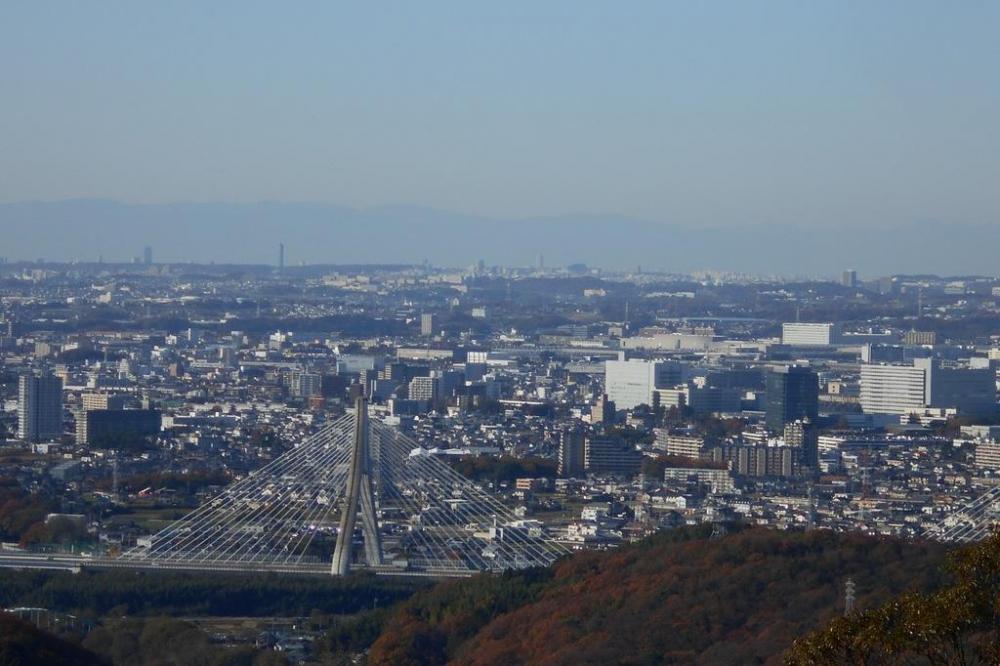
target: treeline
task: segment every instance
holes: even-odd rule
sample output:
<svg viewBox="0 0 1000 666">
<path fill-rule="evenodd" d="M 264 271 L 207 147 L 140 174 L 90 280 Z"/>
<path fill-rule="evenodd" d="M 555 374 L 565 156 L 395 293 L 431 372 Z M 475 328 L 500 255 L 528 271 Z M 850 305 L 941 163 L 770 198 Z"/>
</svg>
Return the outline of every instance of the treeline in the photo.
<svg viewBox="0 0 1000 666">
<path fill-rule="evenodd" d="M 848 578 L 855 580 L 859 606 L 872 607 L 907 589 L 930 591 L 945 580 L 939 566 L 945 555 L 945 546 L 822 531 L 787 533 L 761 529 L 736 530 L 720 540 L 707 539 L 709 526 L 666 532 L 640 543 L 609 552 L 583 552 L 557 562 L 552 568 L 446 583 L 418 593 L 392 613 L 369 653 L 369 664 L 455 664 L 540 663 L 552 664 L 761 663 L 779 658 L 795 639 L 843 612 L 843 587 Z"/>
<path fill-rule="evenodd" d="M 127 618 L 108 621 L 105 625 L 94 630 L 83 640 L 83 647 L 115 666 L 131 666 L 135 664 L 166 664 L 212 666 L 285 666 L 290 663 L 282 653 L 269 650 L 257 650 L 252 647 L 230 647 L 213 644 L 209 636 L 192 623 L 165 617 L 150 618 Z"/>
<path fill-rule="evenodd" d="M 91 652 L 73 643 L 38 629 L 33 625 L 12 615 L 0 612 L 0 664 L 12 666 L 108 666 L 108 662 Z"/>
<path fill-rule="evenodd" d="M 208 486 L 225 486 L 231 481 L 230 476 L 222 470 L 202 471 L 198 470 L 186 473 L 166 472 L 152 472 L 135 474 L 124 478 L 119 484 L 122 488 L 134 491 L 140 491 L 147 488 L 160 489 L 164 488 L 189 494 L 193 494 Z M 101 479 L 97 486 L 103 489 L 111 489 L 112 479 Z"/>
<path fill-rule="evenodd" d="M 0 478 L 0 540 L 7 541 L 20 541 L 34 526 L 43 525 L 47 514 L 56 510 L 57 506 L 51 498 L 38 494 L 29 494 L 16 479 L 8 478 Z"/>
<path fill-rule="evenodd" d="M 644 457 L 642 462 L 641 471 L 649 477 L 662 479 L 666 468 L 703 469 L 715 469 L 724 470 L 728 467 L 723 463 L 713 461 L 709 459 L 695 459 L 683 456 L 663 454 L 654 458 Z"/>
<path fill-rule="evenodd" d="M 518 478 L 556 478 L 557 462 L 536 457 L 522 458 L 516 458 L 509 456 L 503 456 L 496 458 L 489 456 L 462 456 L 458 460 L 450 461 L 453 468 L 465 477 L 478 482 L 511 482 Z"/>
<path fill-rule="evenodd" d="M 85 571 L 78 573 L 0 569 L 0 607 L 32 606 L 94 618 L 112 613 L 116 615 L 305 616 L 315 610 L 332 614 L 348 614 L 375 607 L 387 606 L 402 600 L 427 584 L 409 579 L 354 575 L 344 578 L 266 574 L 200 574 L 183 572 Z"/>
</svg>

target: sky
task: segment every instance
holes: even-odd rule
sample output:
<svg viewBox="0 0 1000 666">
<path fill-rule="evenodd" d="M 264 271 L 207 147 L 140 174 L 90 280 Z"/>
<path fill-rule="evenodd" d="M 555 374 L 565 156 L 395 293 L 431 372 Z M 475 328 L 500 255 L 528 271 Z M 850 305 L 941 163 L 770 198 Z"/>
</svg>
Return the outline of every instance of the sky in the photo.
<svg viewBox="0 0 1000 666">
<path fill-rule="evenodd" d="M 612 214 L 699 228 L 761 224 L 891 226 L 930 222 L 997 224 L 1000 207 L 1000 2 L 849 1 L 631 2 L 335 2 L 6 0 L 0 4 L 0 203 L 102 197 L 128 203 L 217 202 L 323 202 L 360 207 L 407 204 L 495 217 Z"/>
</svg>

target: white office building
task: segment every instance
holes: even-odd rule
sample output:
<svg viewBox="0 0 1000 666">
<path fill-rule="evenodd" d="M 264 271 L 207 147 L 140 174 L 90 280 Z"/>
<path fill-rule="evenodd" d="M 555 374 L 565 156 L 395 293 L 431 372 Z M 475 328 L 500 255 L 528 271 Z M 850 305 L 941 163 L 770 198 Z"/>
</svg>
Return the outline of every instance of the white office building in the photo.
<svg viewBox="0 0 1000 666">
<path fill-rule="evenodd" d="M 614 402 L 617 409 L 632 409 L 641 404 L 652 405 L 654 390 L 674 386 L 683 383 L 683 367 L 681 363 L 674 361 L 630 359 L 628 360 L 610 360 L 605 362 L 605 371 L 606 393 L 609 399 Z"/>
<path fill-rule="evenodd" d="M 879 365 L 863 365 L 861 369 L 860 384 L 860 403 L 864 413 L 905 414 L 922 410 L 926 405 L 925 371 L 921 368 L 909 366 Z"/>
<path fill-rule="evenodd" d="M 926 408 L 956 408 L 961 415 L 984 415 L 994 413 L 997 407 L 995 374 L 989 369 L 973 369 L 945 367 L 936 359 L 922 358 L 913 360 L 913 366 L 887 365 L 863 365 L 861 369 L 860 390 L 860 403 L 865 413 L 906 414 L 922 411 Z"/>
<path fill-rule="evenodd" d="M 782 323 L 782 344 L 796 346 L 817 346 L 839 344 L 841 336 L 840 325 L 835 323 Z"/>
</svg>

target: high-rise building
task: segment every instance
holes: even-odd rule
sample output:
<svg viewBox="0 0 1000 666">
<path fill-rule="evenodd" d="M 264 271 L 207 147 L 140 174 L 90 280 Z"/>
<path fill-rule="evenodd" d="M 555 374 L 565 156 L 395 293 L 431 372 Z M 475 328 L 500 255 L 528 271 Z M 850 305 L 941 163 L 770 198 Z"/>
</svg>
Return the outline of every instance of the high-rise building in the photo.
<svg viewBox="0 0 1000 666">
<path fill-rule="evenodd" d="M 769 430 L 781 432 L 785 425 L 796 420 L 807 418 L 815 422 L 818 415 L 818 378 L 815 372 L 808 367 L 791 365 L 771 370 L 766 377 L 766 425 Z"/>
<path fill-rule="evenodd" d="M 18 412 L 19 422 L 18 435 L 21 440 L 36 441 L 61 437 L 63 430 L 62 424 L 63 410 L 62 379 L 49 374 L 26 373 L 19 377 L 19 393 Z"/>
<path fill-rule="evenodd" d="M 161 412 L 154 409 L 102 410 L 104 409 L 82 411 L 76 418 L 76 443 L 95 446 L 121 444 L 124 439 L 142 437 L 158 433 L 161 427 Z"/>
<path fill-rule="evenodd" d="M 153 251 L 151 246 L 144 246 L 144 252 L 143 259 L 144 265 L 148 266 L 152 265 L 153 261 Z"/>
<path fill-rule="evenodd" d="M 562 433 L 560 439 L 558 465 L 558 474 L 563 477 L 572 477 L 581 476 L 585 469 L 585 438 L 582 432 L 567 431 Z"/>
<path fill-rule="evenodd" d="M 415 377 L 409 382 L 408 389 L 408 397 L 412 400 L 420 400 L 427 401 L 432 403 L 437 401 L 439 393 L 439 379 L 436 377 Z"/>
<path fill-rule="evenodd" d="M 975 463 L 977 467 L 994 470 L 995 471 L 1000 471 L 1000 442 L 990 441 L 980 441 L 975 444 Z"/>
<path fill-rule="evenodd" d="M 117 393 L 113 393 L 106 391 L 98 391 L 96 392 L 84 392 L 81 396 L 81 406 L 84 411 L 91 410 L 120 410 L 124 409 L 127 398 L 126 394 Z"/>
<path fill-rule="evenodd" d="M 803 419 L 786 424 L 784 430 L 784 439 L 787 446 L 800 449 L 800 462 L 806 466 L 814 468 L 818 465 L 818 428 L 808 419 Z"/>
<path fill-rule="evenodd" d="M 434 319 L 433 314 L 427 313 L 422 314 L 420 319 L 421 335 L 427 337 L 432 336 L 434 332 Z"/>
<path fill-rule="evenodd" d="M 293 397 L 306 398 L 317 396 L 322 394 L 322 382 L 323 378 L 320 373 L 300 371 L 294 371 L 291 376 L 290 390 Z"/>
<path fill-rule="evenodd" d="M 628 360 L 610 360 L 605 362 L 605 389 L 608 397 L 618 409 L 632 409 L 641 404 L 653 405 L 653 394 L 656 389 L 674 386 L 683 382 L 683 365 L 675 361 L 656 361 L 637 359 Z"/>
<path fill-rule="evenodd" d="M 960 414 L 968 416 L 993 416 L 997 410 L 997 397 L 996 374 L 994 370 L 988 367 L 975 369 L 967 368 L 949 367 L 934 359 L 920 358 L 913 361 L 915 367 L 922 367 L 926 374 L 927 406 L 934 408 L 955 408 Z"/>
<path fill-rule="evenodd" d="M 711 450 L 711 458 L 713 462 L 727 464 L 734 474 L 753 477 L 787 477 L 799 474 L 801 452 L 797 447 L 781 446 L 747 445 L 727 445 L 714 446 Z"/>
<path fill-rule="evenodd" d="M 626 476 L 637 474 L 640 470 L 643 456 L 623 439 L 615 437 L 595 437 L 589 436 L 585 438 L 584 453 L 584 465 L 588 472 L 598 474 L 609 474 Z"/>
<path fill-rule="evenodd" d="M 957 409 L 960 414 L 976 416 L 990 415 L 996 412 L 997 402 L 995 372 L 989 368 L 973 369 L 945 367 L 938 359 L 922 358 L 913 360 L 913 366 L 893 365 L 862 365 L 860 381 L 860 403 L 864 413 L 898 414 L 903 415 L 921 411 L 928 407 Z"/>
<path fill-rule="evenodd" d="M 918 367 L 897 365 L 861 365 L 859 398 L 862 411 L 866 413 L 897 414 L 905 414 L 923 410 L 926 406 L 926 379 L 924 370 Z"/>
<path fill-rule="evenodd" d="M 591 408 L 591 424 L 597 425 L 598 424 L 606 425 L 613 424 L 616 416 L 616 406 L 614 402 L 610 401 L 607 394 L 603 394 Z"/>
<path fill-rule="evenodd" d="M 842 278 L 842 285 L 846 287 L 853 288 L 857 286 L 857 271 L 852 269 L 847 270 L 843 271 Z"/>
<path fill-rule="evenodd" d="M 702 458 L 703 437 L 680 433 L 671 433 L 667 428 L 656 428 L 654 432 L 655 437 L 654 447 L 663 451 L 668 455 L 694 459 Z"/>
</svg>

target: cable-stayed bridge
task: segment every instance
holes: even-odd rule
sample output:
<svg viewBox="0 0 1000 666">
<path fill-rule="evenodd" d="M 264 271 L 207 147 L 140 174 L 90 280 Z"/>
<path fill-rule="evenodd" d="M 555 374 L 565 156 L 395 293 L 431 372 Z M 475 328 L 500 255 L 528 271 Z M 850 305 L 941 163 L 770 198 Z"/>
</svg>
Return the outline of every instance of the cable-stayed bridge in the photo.
<svg viewBox="0 0 1000 666">
<path fill-rule="evenodd" d="M 378 573 L 441 576 L 466 576 L 476 572 L 545 566 L 569 551 L 538 525 L 517 519 L 512 510 L 392 427 L 368 418 L 367 405 L 360 399 L 351 413 L 325 425 L 303 443 L 229 487 L 211 500 L 107 565 L 196 570 L 242 570 L 344 574 L 354 569 L 369 569 Z"/>
<path fill-rule="evenodd" d="M 952 510 L 934 530 L 928 532 L 926 536 L 936 540 L 955 543 L 969 543 L 984 539 L 1000 527 L 1000 485 L 985 492 L 971 501 Z"/>
</svg>

